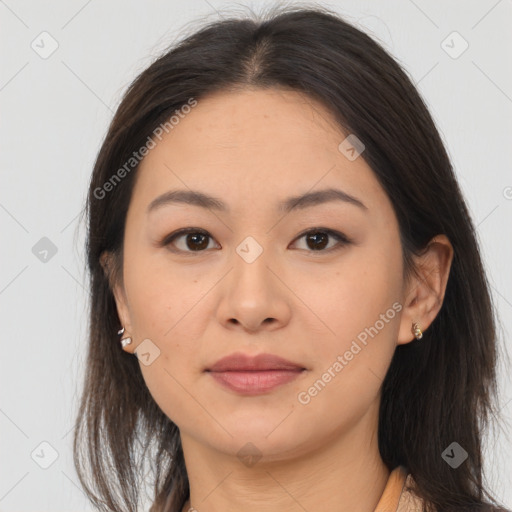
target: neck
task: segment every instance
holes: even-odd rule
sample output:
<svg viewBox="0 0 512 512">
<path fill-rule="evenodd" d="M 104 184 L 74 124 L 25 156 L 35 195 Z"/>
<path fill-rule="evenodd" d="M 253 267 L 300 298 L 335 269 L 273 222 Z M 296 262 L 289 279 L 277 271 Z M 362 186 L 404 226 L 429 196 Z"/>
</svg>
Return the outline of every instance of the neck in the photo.
<svg viewBox="0 0 512 512">
<path fill-rule="evenodd" d="M 328 510 L 339 512 L 373 512 L 383 492 L 390 473 L 380 456 L 378 449 L 377 429 L 375 421 L 378 410 L 373 408 L 357 424 L 341 432 L 334 432 L 330 439 L 323 439 L 317 445 L 292 456 L 270 461 L 263 458 L 250 466 L 244 465 L 235 454 L 226 454 L 199 443 L 182 432 L 182 444 L 190 487 L 190 498 L 181 511 L 212 512 L 216 511 L 231 512 L 280 512 L 287 510 L 318 512 Z"/>
</svg>

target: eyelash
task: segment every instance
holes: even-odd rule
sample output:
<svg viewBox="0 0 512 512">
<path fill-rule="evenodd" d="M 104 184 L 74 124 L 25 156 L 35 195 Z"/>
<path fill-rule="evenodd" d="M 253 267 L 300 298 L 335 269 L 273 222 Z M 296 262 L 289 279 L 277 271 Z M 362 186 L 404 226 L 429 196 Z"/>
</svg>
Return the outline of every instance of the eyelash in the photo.
<svg viewBox="0 0 512 512">
<path fill-rule="evenodd" d="M 297 241 L 310 234 L 316 234 L 320 233 L 328 235 L 338 241 L 337 245 L 328 249 L 322 249 L 315 251 L 306 249 L 307 252 L 316 253 L 330 253 L 340 249 L 352 243 L 352 240 L 342 233 L 331 229 L 317 227 L 319 228 L 312 228 L 299 235 L 294 241 Z M 207 231 L 199 228 L 186 228 L 177 231 L 166 236 L 159 243 L 159 247 L 165 247 L 170 245 L 179 237 L 189 234 L 201 234 L 213 239 Z M 207 249 L 195 251 L 176 249 L 168 249 L 173 252 L 178 253 L 188 253 L 192 255 L 199 253 L 206 252 Z"/>
</svg>

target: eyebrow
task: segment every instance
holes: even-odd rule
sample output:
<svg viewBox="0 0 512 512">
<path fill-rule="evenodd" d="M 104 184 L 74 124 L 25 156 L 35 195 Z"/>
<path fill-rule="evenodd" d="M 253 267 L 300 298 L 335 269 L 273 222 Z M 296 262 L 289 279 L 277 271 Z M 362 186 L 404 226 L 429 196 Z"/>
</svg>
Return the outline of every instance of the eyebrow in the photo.
<svg viewBox="0 0 512 512">
<path fill-rule="evenodd" d="M 294 209 L 303 209 L 330 202 L 339 201 L 354 205 L 364 210 L 368 210 L 368 207 L 359 199 L 339 189 L 330 188 L 318 191 L 305 193 L 297 196 L 290 197 L 278 203 L 277 210 L 283 213 L 287 213 Z M 223 212 L 230 212 L 229 207 L 220 198 L 209 195 L 199 191 L 189 190 L 171 190 L 155 198 L 149 205 L 147 209 L 148 214 L 153 211 L 167 205 L 176 204 L 185 204 Z"/>
</svg>

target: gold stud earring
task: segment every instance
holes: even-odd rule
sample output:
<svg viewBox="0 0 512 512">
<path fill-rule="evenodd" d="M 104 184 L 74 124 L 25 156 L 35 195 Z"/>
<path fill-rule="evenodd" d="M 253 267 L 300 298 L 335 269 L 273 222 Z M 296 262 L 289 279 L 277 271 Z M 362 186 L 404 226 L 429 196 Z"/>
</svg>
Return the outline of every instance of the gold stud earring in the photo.
<svg viewBox="0 0 512 512">
<path fill-rule="evenodd" d="M 412 332 L 418 341 L 419 340 L 423 337 L 423 335 L 422 331 L 420 328 L 418 323 L 413 323 L 412 328 Z"/>
</svg>

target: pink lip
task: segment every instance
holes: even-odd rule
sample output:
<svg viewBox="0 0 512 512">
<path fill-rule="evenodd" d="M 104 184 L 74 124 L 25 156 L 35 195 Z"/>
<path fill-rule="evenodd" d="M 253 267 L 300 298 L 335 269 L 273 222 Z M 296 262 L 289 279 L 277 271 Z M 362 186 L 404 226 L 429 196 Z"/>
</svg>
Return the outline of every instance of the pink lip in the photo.
<svg viewBox="0 0 512 512">
<path fill-rule="evenodd" d="M 238 371 L 255 371 L 278 370 L 299 370 L 306 369 L 301 365 L 271 354 L 267 353 L 259 354 L 255 356 L 249 356 L 239 352 L 222 358 L 210 367 L 206 368 L 206 371 L 215 372 Z"/>
<path fill-rule="evenodd" d="M 205 370 L 220 384 L 240 394 L 255 395 L 269 391 L 296 378 L 303 373 L 306 369 L 300 365 L 271 354 L 261 354 L 252 357 L 241 353 L 236 353 L 221 359 Z"/>
<path fill-rule="evenodd" d="M 255 395 L 267 392 L 298 377 L 304 370 L 279 370 L 257 371 L 249 371 L 237 372 L 233 371 L 221 372 L 211 372 L 212 377 L 218 382 L 231 390 L 241 394 L 251 395 Z"/>
</svg>

